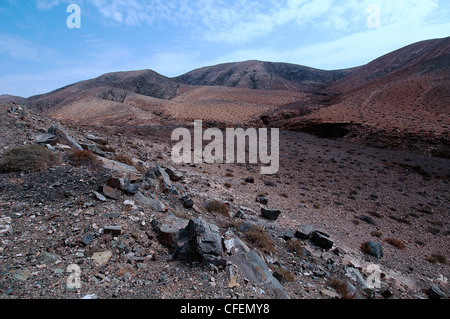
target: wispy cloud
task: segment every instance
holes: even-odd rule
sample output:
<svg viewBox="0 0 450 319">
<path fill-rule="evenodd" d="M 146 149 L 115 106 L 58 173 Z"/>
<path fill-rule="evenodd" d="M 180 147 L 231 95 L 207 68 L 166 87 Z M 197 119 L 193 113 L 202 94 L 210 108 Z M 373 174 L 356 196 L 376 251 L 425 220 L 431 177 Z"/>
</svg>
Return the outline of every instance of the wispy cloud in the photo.
<svg viewBox="0 0 450 319">
<path fill-rule="evenodd" d="M 336 31 L 359 31 L 364 28 L 367 17 L 367 8 L 374 4 L 380 8 L 381 18 L 383 25 L 389 25 L 404 21 L 410 21 L 414 23 L 423 19 L 432 11 L 438 7 L 438 0 L 351 0 L 347 1 L 327 0 L 291 0 L 262 2 L 249 0 L 199 0 L 193 1 L 171 0 L 155 0 L 150 2 L 141 0 L 94 0 L 89 2 L 96 7 L 103 18 L 110 22 L 132 26 L 165 22 L 192 28 L 196 35 L 206 41 L 233 44 L 243 44 L 264 36 L 276 33 L 280 28 L 287 25 L 298 28 L 314 27 L 325 30 Z M 59 0 L 42 0 L 49 5 Z"/>
<path fill-rule="evenodd" d="M 36 61 L 40 60 L 44 56 L 48 56 L 52 51 L 51 49 L 43 47 L 29 40 L 21 38 L 22 37 L 8 34 L 0 34 L 0 55 L 4 55 L 8 57 L 20 60 L 27 60 Z"/>
<path fill-rule="evenodd" d="M 37 0 L 36 3 L 36 7 L 40 10 L 48 10 L 53 8 L 59 5 L 65 1 L 62 0 Z"/>
</svg>

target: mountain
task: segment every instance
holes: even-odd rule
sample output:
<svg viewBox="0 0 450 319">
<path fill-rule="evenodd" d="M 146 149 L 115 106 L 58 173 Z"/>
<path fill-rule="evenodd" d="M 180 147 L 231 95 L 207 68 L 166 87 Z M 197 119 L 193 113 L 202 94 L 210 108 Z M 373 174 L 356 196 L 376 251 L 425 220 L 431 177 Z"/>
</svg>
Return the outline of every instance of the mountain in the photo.
<svg viewBox="0 0 450 319">
<path fill-rule="evenodd" d="M 410 133 L 408 145 L 424 137 L 433 143 L 436 137 L 439 145 L 445 144 L 449 138 L 450 118 L 449 106 L 450 96 L 450 37 L 415 43 L 385 55 L 365 65 L 345 70 L 326 71 L 293 64 L 258 61 L 254 60 L 203 67 L 173 78 L 166 77 L 151 70 L 109 73 L 90 80 L 82 81 L 59 89 L 49 93 L 28 98 L 24 102 L 32 109 L 58 119 L 84 125 L 148 125 L 152 123 L 171 120 L 186 122 L 198 119 L 218 124 L 247 125 L 265 125 L 290 130 L 305 131 L 327 137 L 340 137 L 352 135 L 359 139 L 393 141 L 402 148 L 406 141 L 401 139 Z M 422 151 L 428 148 L 424 145 Z"/>
<path fill-rule="evenodd" d="M 309 92 L 317 91 L 345 77 L 352 72 L 348 70 L 326 71 L 293 64 L 256 61 L 246 61 L 244 62 L 220 64 L 215 66 L 210 66 L 194 70 L 175 78 L 178 81 L 185 84 L 196 85 L 234 87 L 263 90 L 279 90 Z"/>
<path fill-rule="evenodd" d="M 286 104 L 305 99 L 305 94 L 319 90 L 349 74 L 350 70 L 332 71 L 324 71 L 291 64 L 254 61 L 242 62 L 212 66 L 192 71 L 178 77 L 169 78 L 150 70 L 109 73 L 94 79 L 79 82 L 42 95 L 33 96 L 26 100 L 26 104 L 32 109 L 56 118 L 78 124 L 111 125 L 145 125 L 155 121 L 170 118 L 185 121 L 196 119 L 202 119 L 209 122 L 238 124 L 254 121 L 263 113 L 273 111 Z"/>
<path fill-rule="evenodd" d="M 121 103 L 123 102 L 127 95 L 135 94 L 162 99 L 169 99 L 175 96 L 178 85 L 176 82 L 151 70 L 139 70 L 141 71 L 118 72 L 105 74 L 94 79 L 79 82 L 42 95 L 33 96 L 27 99 L 27 103 L 31 108 L 42 111 L 58 106 L 62 106 L 81 99 L 94 96 L 100 99 Z"/>
<path fill-rule="evenodd" d="M 1 96 L 0 94 L 0 102 L 8 102 L 8 101 L 16 103 L 24 103 L 26 100 L 27 99 L 19 96 L 10 95 L 6 94 L 2 94 Z"/>
<path fill-rule="evenodd" d="M 449 142 L 450 114 L 449 110 L 450 92 L 450 37 L 425 41 L 413 44 L 392 52 L 356 69 L 346 77 L 330 85 L 308 101 L 302 103 L 312 110 L 306 114 L 299 111 L 288 116 L 276 112 L 265 117 L 266 124 L 280 127 L 284 129 L 313 132 L 337 137 L 347 135 L 351 132 L 359 139 L 371 140 L 374 144 L 385 139 L 381 146 L 388 144 L 397 147 L 404 147 L 409 150 L 414 150 L 418 140 L 427 139 L 427 143 L 420 147 L 424 153 L 442 154 L 441 146 Z M 437 152 L 429 149 L 429 143 L 439 145 Z M 450 151 L 447 146 L 444 154 Z"/>
<path fill-rule="evenodd" d="M 407 78 L 414 78 L 428 76 L 434 76 L 435 78 L 448 77 L 450 69 L 449 58 L 450 60 L 450 37 L 437 39 L 418 42 L 397 50 L 385 55 L 354 71 L 349 76 L 334 83 L 328 87 L 326 91 L 331 92 L 347 93 L 364 88 L 372 84 L 383 84 L 388 81 L 392 83 Z"/>
</svg>

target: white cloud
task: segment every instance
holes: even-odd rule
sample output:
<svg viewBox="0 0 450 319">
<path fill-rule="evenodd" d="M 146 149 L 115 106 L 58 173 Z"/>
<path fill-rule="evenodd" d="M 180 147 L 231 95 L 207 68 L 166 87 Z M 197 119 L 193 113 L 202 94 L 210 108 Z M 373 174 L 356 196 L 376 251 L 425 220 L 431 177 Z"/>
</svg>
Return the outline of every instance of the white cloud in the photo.
<svg viewBox="0 0 450 319">
<path fill-rule="evenodd" d="M 48 10 L 59 5 L 63 2 L 65 2 L 62 0 L 37 0 L 36 3 L 36 7 L 40 10 Z"/>
<path fill-rule="evenodd" d="M 404 21 L 415 23 L 419 22 L 426 18 L 429 13 L 438 8 L 438 0 L 350 0 L 346 1 L 330 0 L 301 0 L 267 1 L 237 0 L 230 1 L 218 0 L 199 0 L 195 1 L 167 0 L 154 0 L 150 3 L 142 0 L 94 0 L 89 3 L 94 5 L 105 20 L 130 26 L 160 22 L 168 22 L 180 26 L 191 27 L 197 37 L 199 36 L 209 42 L 213 42 L 233 44 L 243 44 L 271 34 L 281 29 L 285 26 L 294 26 L 301 29 L 310 27 L 323 30 L 352 32 L 359 31 L 365 26 L 368 15 L 367 8 L 375 3 L 380 9 L 382 25 L 386 26 Z"/>
<path fill-rule="evenodd" d="M 261 46 L 258 48 L 252 48 L 237 50 L 211 60 L 206 64 L 211 65 L 222 63 L 257 59 L 258 60 L 278 62 L 287 62 L 322 69 L 334 70 L 354 67 L 366 64 L 379 57 L 395 50 L 413 43 L 434 38 L 440 38 L 447 37 L 450 29 L 450 22 L 445 24 L 435 25 L 429 25 L 425 23 L 416 24 L 413 26 L 398 23 L 378 29 L 362 31 L 329 41 L 320 42 L 305 46 L 300 46 L 290 50 L 268 46 Z"/>
<path fill-rule="evenodd" d="M 43 53 L 48 54 L 50 50 L 42 47 L 31 41 L 21 38 L 22 37 L 6 34 L 0 34 L 0 54 L 3 54 L 9 57 L 21 60 L 39 60 Z"/>
</svg>

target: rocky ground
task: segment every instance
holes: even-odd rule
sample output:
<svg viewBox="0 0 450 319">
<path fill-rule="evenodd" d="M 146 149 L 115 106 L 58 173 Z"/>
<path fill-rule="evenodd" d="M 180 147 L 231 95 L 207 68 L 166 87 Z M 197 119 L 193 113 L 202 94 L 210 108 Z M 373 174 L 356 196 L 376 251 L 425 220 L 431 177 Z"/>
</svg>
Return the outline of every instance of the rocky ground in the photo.
<svg viewBox="0 0 450 319">
<path fill-rule="evenodd" d="M 448 160 L 398 151 L 367 147 L 338 140 L 321 139 L 302 133 L 282 132 L 280 139 L 281 169 L 276 175 L 262 176 L 257 164 L 173 164 L 171 157 L 170 126 L 93 128 L 68 126 L 35 114 L 13 103 L 4 103 L 0 110 L 0 161 L 7 150 L 24 144 L 47 143 L 60 160 L 38 172 L 2 172 L 0 178 L 0 299 L 56 298 L 61 299 L 98 298 L 103 299 L 228 299 L 241 298 L 275 299 L 370 298 L 387 299 L 448 298 L 450 291 L 448 284 L 449 192 L 450 165 Z M 76 147 L 93 150 L 101 161 L 101 165 L 88 164 L 76 165 L 66 157 Z"/>
</svg>

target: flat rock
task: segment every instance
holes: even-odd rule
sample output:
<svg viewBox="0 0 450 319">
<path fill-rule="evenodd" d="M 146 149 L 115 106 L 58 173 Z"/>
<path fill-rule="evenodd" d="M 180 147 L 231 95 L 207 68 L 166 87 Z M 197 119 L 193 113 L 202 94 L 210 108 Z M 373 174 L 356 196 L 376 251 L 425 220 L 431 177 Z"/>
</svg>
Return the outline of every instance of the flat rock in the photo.
<svg viewBox="0 0 450 319">
<path fill-rule="evenodd" d="M 311 241 L 317 246 L 327 250 L 332 248 L 334 243 L 329 237 L 327 234 L 319 231 L 313 231 L 311 235 Z"/>
<path fill-rule="evenodd" d="M 48 129 L 48 133 L 53 135 L 57 137 L 60 142 L 70 145 L 70 147 L 79 150 L 83 150 L 82 146 L 71 136 L 68 134 L 63 130 L 57 126 L 53 125 Z"/>
<path fill-rule="evenodd" d="M 105 186 L 102 187 L 102 191 L 105 196 L 112 199 L 118 200 L 121 196 L 122 195 L 121 191 L 118 190 L 111 187 L 105 185 Z"/>
<path fill-rule="evenodd" d="M 281 211 L 277 209 L 273 210 L 262 207 L 261 210 L 262 215 L 267 218 L 271 220 L 276 220 L 279 216 L 281 213 Z"/>
<path fill-rule="evenodd" d="M 104 167 L 113 171 L 114 172 L 116 177 L 119 177 L 126 178 L 131 175 L 142 176 L 142 174 L 133 166 L 132 166 L 116 161 L 102 157 L 98 157 L 98 158 L 102 163 L 103 167 Z"/>
<path fill-rule="evenodd" d="M 138 190 L 134 196 L 136 203 L 148 208 L 150 208 L 156 211 L 161 212 L 165 212 L 167 209 L 166 205 L 164 205 L 161 201 L 148 197 L 145 196 L 139 191 Z"/>
<path fill-rule="evenodd" d="M 122 231 L 122 227 L 120 226 L 105 226 L 104 229 L 104 233 L 106 234 L 110 234 L 114 236 L 116 236 L 121 235 Z"/>
<path fill-rule="evenodd" d="M 282 299 L 289 299 L 291 298 L 287 295 L 279 281 L 275 278 L 267 265 L 264 261 L 254 250 L 248 252 L 244 252 L 228 257 L 228 260 L 239 269 L 246 278 L 250 281 L 256 284 L 261 285 L 264 289 L 269 291 L 273 294 L 275 298 Z"/>
<path fill-rule="evenodd" d="M 109 261 L 112 256 L 112 251 L 108 250 L 107 251 L 97 252 L 94 253 L 91 258 L 95 263 L 98 266 L 102 266 L 104 265 Z"/>
<path fill-rule="evenodd" d="M 37 135 L 34 138 L 34 142 L 38 144 L 50 144 L 57 141 L 57 136 L 54 135 L 49 133 L 42 133 Z"/>
<path fill-rule="evenodd" d="M 303 225 L 299 226 L 295 234 L 295 236 L 301 239 L 308 239 L 315 228 L 311 225 Z"/>
<path fill-rule="evenodd" d="M 104 202 L 107 200 L 105 196 L 99 193 L 100 192 L 93 191 L 93 193 L 98 200 Z"/>
</svg>

